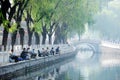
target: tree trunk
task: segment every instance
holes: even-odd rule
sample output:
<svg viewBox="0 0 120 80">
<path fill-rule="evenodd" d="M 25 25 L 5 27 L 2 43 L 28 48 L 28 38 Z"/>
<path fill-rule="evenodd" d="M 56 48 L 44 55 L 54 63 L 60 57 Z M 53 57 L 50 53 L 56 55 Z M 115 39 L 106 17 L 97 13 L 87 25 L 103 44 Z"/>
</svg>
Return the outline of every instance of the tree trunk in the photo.
<svg viewBox="0 0 120 80">
<path fill-rule="evenodd" d="M 30 30 L 29 23 L 30 23 L 29 18 L 29 14 L 27 12 L 27 17 L 26 21 L 27 25 L 28 37 L 28 46 L 31 46 L 32 39 L 33 31 Z"/>
<path fill-rule="evenodd" d="M 52 44 L 52 35 L 51 34 L 47 35 L 49 36 L 49 44 Z"/>
<path fill-rule="evenodd" d="M 63 38 L 62 41 L 63 39 L 63 44 L 65 44 L 66 43 L 65 38 L 64 36 Z"/>
<path fill-rule="evenodd" d="M 55 37 L 54 44 L 59 44 L 60 42 L 60 34 L 61 30 L 60 32 L 60 26 L 56 25 L 58 26 L 55 32 Z"/>
<path fill-rule="evenodd" d="M 46 42 L 46 34 L 42 34 L 42 44 L 45 44 Z"/>
<path fill-rule="evenodd" d="M 52 44 L 52 36 L 54 31 L 55 31 L 54 27 L 55 23 L 57 28 L 58 23 L 57 25 L 54 21 L 50 27 L 50 30 L 48 35 L 49 39 L 49 44 Z"/>
<path fill-rule="evenodd" d="M 38 33 L 36 31 L 35 34 L 35 44 L 38 45 L 40 44 L 40 38 Z"/>
<path fill-rule="evenodd" d="M 9 0 L 3 0 L 5 1 L 1 0 L 1 4 L 0 2 L 1 6 L 0 12 L 1 12 L 3 16 L 0 17 L 1 21 L 0 22 L 0 26 L 2 22 L 3 24 L 3 20 L 7 20 L 7 17 L 6 12 L 7 14 L 9 7 L 10 9 L 11 4 L 10 4 Z M 7 26 L 3 26 L 5 27 L 3 31 L 3 35 L 2 44 L 4 47 L 4 51 L 6 51 L 6 48 L 8 36 L 9 33 L 7 29 L 10 27 L 7 23 Z"/>
<path fill-rule="evenodd" d="M 20 39 L 20 44 L 22 47 L 23 49 L 24 39 L 24 34 L 25 32 L 23 28 L 21 28 L 19 29 Z"/>
<path fill-rule="evenodd" d="M 32 21 L 31 14 L 30 16 L 31 12 L 31 8 L 30 10 L 30 14 L 28 10 L 27 11 L 27 16 L 26 21 L 28 34 L 28 46 L 31 46 L 32 40 L 32 36 L 34 31 L 32 30 L 30 30 L 30 24 Z"/>
<path fill-rule="evenodd" d="M 8 30 L 5 28 L 4 27 L 3 34 L 2 44 L 4 47 L 4 51 L 6 51 L 6 48 L 8 36 Z"/>
<path fill-rule="evenodd" d="M 55 36 L 54 44 L 59 44 L 60 43 L 60 39 L 59 41 L 58 36 Z"/>
<path fill-rule="evenodd" d="M 28 32 L 29 37 L 28 42 L 28 46 L 31 46 L 32 42 L 33 31 L 29 31 L 31 32 Z"/>
<path fill-rule="evenodd" d="M 12 49 L 14 49 L 14 46 L 16 42 L 17 30 L 13 32 L 12 35 L 12 41 L 11 46 L 12 44 Z"/>
<path fill-rule="evenodd" d="M 46 25 L 44 26 L 43 26 L 42 30 L 43 28 L 42 37 L 42 44 L 45 44 L 46 40 L 47 30 L 46 29 Z"/>
<path fill-rule="evenodd" d="M 63 40 L 63 44 L 66 44 L 67 43 L 67 39 L 66 35 L 64 35 Z"/>
</svg>

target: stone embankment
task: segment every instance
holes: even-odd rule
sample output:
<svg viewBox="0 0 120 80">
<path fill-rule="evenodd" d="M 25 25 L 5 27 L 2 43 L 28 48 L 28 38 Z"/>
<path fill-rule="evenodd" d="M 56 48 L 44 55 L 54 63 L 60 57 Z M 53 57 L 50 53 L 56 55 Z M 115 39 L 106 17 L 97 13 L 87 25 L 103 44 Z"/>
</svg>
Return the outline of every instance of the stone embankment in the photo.
<svg viewBox="0 0 120 80">
<path fill-rule="evenodd" d="M 37 70 L 38 70 L 42 69 L 46 67 L 62 61 L 66 61 L 64 60 L 71 58 L 75 56 L 77 52 L 76 51 L 73 47 L 66 45 L 68 46 L 63 46 L 61 47 L 60 45 L 61 54 L 50 55 L 48 56 L 42 57 L 38 57 L 34 59 L 22 61 L 15 63 L 8 63 L 5 65 L 0 66 L 0 80 L 11 79 L 13 77 L 19 76 L 24 74 L 27 73 Z"/>
</svg>

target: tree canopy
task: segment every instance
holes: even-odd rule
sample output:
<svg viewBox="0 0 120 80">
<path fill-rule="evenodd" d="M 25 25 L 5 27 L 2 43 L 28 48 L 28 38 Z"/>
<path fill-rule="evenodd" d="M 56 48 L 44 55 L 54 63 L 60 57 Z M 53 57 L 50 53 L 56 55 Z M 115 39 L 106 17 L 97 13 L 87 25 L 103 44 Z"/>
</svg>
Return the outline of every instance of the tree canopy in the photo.
<svg viewBox="0 0 120 80">
<path fill-rule="evenodd" d="M 94 14 L 98 11 L 99 5 L 99 0 L 61 0 L 1 0 L 0 3 L 0 25 L 3 24 L 3 26 L 8 28 L 10 30 L 6 30 L 6 33 L 2 33 L 5 34 L 11 32 L 16 33 L 13 31 L 15 31 L 19 30 L 21 26 L 20 25 L 21 21 L 24 20 L 26 21 L 28 30 L 30 44 L 31 46 L 31 38 L 34 31 L 36 35 L 42 35 L 44 39 L 42 40 L 45 41 L 46 39 L 46 35 L 48 35 L 50 39 L 48 40 L 51 40 L 51 36 L 53 36 L 53 32 L 54 33 L 58 32 L 60 34 L 61 38 L 65 38 L 64 39 L 68 37 L 68 35 L 76 34 L 81 35 L 83 32 L 84 34 L 85 27 L 84 29 L 84 24 L 87 23 L 90 25 L 94 22 L 93 17 Z M 15 23 L 13 24 L 11 24 L 13 18 L 14 21 L 15 19 Z M 60 28 L 60 32 L 56 31 Z M 2 45 L 6 45 L 8 43 L 6 43 Z M 57 36 L 56 34 L 56 40 L 57 38 L 58 34 Z M 6 38 L 7 40 L 7 35 L 4 39 Z M 4 5 L 7 4 L 7 6 Z M 51 43 L 51 41 L 48 42 Z M 42 43 L 45 44 L 45 42 Z M 2 9 L 5 8 L 7 9 Z M 4 34 L 3 36 L 5 36 Z M 15 36 L 14 34 L 13 36 Z M 39 39 L 39 36 L 38 37 Z"/>
</svg>

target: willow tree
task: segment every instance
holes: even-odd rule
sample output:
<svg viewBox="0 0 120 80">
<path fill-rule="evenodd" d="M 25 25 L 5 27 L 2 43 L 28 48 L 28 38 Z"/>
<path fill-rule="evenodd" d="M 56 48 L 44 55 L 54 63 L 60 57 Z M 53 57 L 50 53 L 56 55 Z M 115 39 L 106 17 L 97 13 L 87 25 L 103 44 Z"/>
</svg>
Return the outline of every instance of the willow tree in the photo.
<svg viewBox="0 0 120 80">
<path fill-rule="evenodd" d="M 55 39 L 54 43 L 57 44 L 62 42 L 66 42 L 64 41 L 66 36 L 65 36 L 67 29 L 69 20 L 68 19 L 70 16 L 70 12 L 71 14 L 74 4 L 74 0 L 69 1 L 65 0 L 63 2 L 62 0 L 58 8 L 57 9 L 55 14 L 54 14 L 53 18 L 55 21 L 57 25 L 56 24 L 55 30 L 56 28 L 55 33 Z"/>
<path fill-rule="evenodd" d="M 49 1 L 51 0 L 45 0 L 43 1 L 39 0 L 39 2 L 38 4 L 38 0 L 32 1 L 35 3 L 33 4 L 28 6 L 31 7 L 32 5 L 32 14 L 31 15 L 33 19 L 33 27 L 31 28 L 34 28 L 36 33 L 42 34 L 42 38 L 43 36 L 42 40 L 42 44 L 45 44 L 46 40 L 46 37 L 48 33 L 49 39 L 49 43 L 51 43 L 51 37 L 55 29 L 54 25 L 56 24 L 54 18 L 53 20 L 53 15 L 54 15 L 56 10 L 59 6 L 59 5 L 62 0 L 55 0 Z"/>
<path fill-rule="evenodd" d="M 33 18 L 33 23 L 34 21 L 33 26 L 33 27 L 37 33 L 38 32 L 40 31 L 40 33 L 41 33 L 43 37 L 42 40 L 42 44 L 45 44 L 47 33 L 49 37 L 49 42 L 51 45 L 51 37 L 56 30 L 57 30 L 58 24 L 62 22 L 65 23 L 61 20 L 67 15 L 65 14 L 69 14 L 70 9 L 74 7 L 71 7 L 74 5 L 72 4 L 71 4 L 74 0 L 68 2 L 67 0 L 55 0 L 49 1 L 51 0 L 45 0 L 43 1 L 39 0 L 39 4 L 38 1 L 34 0 L 36 1 L 31 5 L 30 4 L 30 8 L 32 5 L 32 11 L 33 13 L 31 14 Z"/>
<path fill-rule="evenodd" d="M 29 13 L 29 14 L 32 19 L 33 23 L 33 27 L 29 28 L 40 34 L 42 34 L 42 44 L 45 44 L 46 40 L 47 33 L 49 37 L 49 42 L 51 45 L 51 37 L 55 31 L 55 39 L 58 40 L 60 40 L 56 38 L 59 38 L 64 35 L 64 38 L 66 38 L 68 34 L 68 33 L 73 32 L 79 33 L 80 34 L 84 32 L 84 24 L 88 22 L 92 21 L 91 15 L 89 15 L 90 13 L 91 11 L 92 13 L 93 7 L 88 6 L 88 0 L 70 0 L 72 1 L 64 0 L 43 0 L 45 1 L 37 0 L 31 0 L 32 3 L 29 6 L 29 8 L 33 8 L 28 10 L 32 10 Z M 67 28 L 65 29 L 64 30 L 64 25 L 67 25 Z M 92 0 L 95 1 L 97 0 Z M 30 21 L 30 18 L 29 19 Z M 56 35 L 57 34 L 59 35 Z"/>
<path fill-rule="evenodd" d="M 64 1 L 58 10 L 58 14 L 55 14 L 58 16 L 57 21 L 62 25 L 57 28 L 59 29 L 56 29 L 55 39 L 55 43 L 54 41 L 55 45 L 57 43 L 61 43 L 61 40 L 64 44 L 65 43 L 67 42 L 67 38 L 68 34 L 69 33 L 74 31 L 80 27 L 79 25 L 81 17 L 79 17 L 80 13 L 79 12 L 79 6 L 75 4 L 77 3 L 81 4 L 83 3 L 80 3 L 80 0 L 75 0 L 77 1 L 73 0 L 69 1 L 69 3 L 67 0 L 65 1 Z"/>
<path fill-rule="evenodd" d="M 99 9 L 98 0 L 79 0 L 75 2 L 74 9 L 73 8 L 71 15 L 72 13 L 71 18 L 70 20 L 69 18 L 69 24 L 68 22 L 69 26 L 69 33 L 71 36 L 71 32 L 75 34 L 77 33 L 79 37 L 79 41 L 80 40 L 80 36 L 84 33 L 85 29 L 84 25 L 87 23 L 90 25 L 93 24 L 94 20 L 93 21 L 94 13 L 95 15 L 98 10 L 99 10 L 98 7 Z"/>
<path fill-rule="evenodd" d="M 72 18 L 68 20 L 71 20 L 67 23 L 70 25 L 69 30 L 69 34 L 70 36 L 73 32 L 75 34 L 73 35 L 78 34 L 79 38 L 80 41 L 80 35 L 82 35 L 84 33 L 85 29 L 84 25 L 87 21 L 88 16 L 86 12 L 86 7 L 87 9 L 86 1 L 88 0 L 79 0 L 81 1 L 76 1 L 74 4 L 74 10 L 73 8 L 71 15 L 72 13 L 71 17 Z"/>
<path fill-rule="evenodd" d="M 24 39 L 24 34 L 25 32 L 23 28 L 21 28 L 21 24 L 20 26 L 22 20 L 23 14 L 24 11 L 26 7 L 29 2 L 29 0 L 23 0 L 19 1 L 18 7 L 16 9 L 16 14 L 14 16 L 16 17 L 14 18 L 17 25 L 16 26 L 17 29 L 13 32 L 12 37 L 12 44 L 11 42 L 12 46 L 12 50 L 14 46 L 16 41 L 17 32 L 19 31 L 20 37 L 20 43 L 22 46 L 23 49 Z M 16 1 L 13 2 L 16 3 Z"/>
<path fill-rule="evenodd" d="M 13 48 L 13 47 L 16 41 L 16 35 L 19 28 L 20 37 L 20 43 L 23 47 L 23 44 L 24 40 L 23 42 L 24 33 L 23 35 L 24 31 L 23 28 L 20 28 L 21 26 L 20 24 L 22 20 L 22 16 L 25 8 L 27 5 L 29 1 L 30 0 L 1 0 L 0 3 L 1 3 L 0 6 L 1 6 L 0 9 L 0 16 L 1 20 L 0 21 L 0 25 L 3 24 L 4 28 L 3 32 L 3 36 L 2 45 L 4 46 L 4 50 L 6 50 L 7 41 L 9 32 L 12 32 L 12 44 L 11 42 L 12 46 L 12 50 Z M 15 23 L 12 22 L 12 20 L 15 20 Z"/>
<path fill-rule="evenodd" d="M 15 26 L 12 27 L 11 20 L 13 19 L 15 12 L 16 14 L 16 10 L 17 6 L 22 2 L 20 1 L 16 0 L 18 1 L 15 0 L 15 3 L 14 4 L 9 2 L 11 1 L 9 0 L 1 0 L 0 3 L 1 3 L 0 6 L 1 6 L 0 9 L 0 26 L 2 23 L 4 27 L 3 34 L 2 45 L 4 46 L 4 50 L 6 50 L 7 41 L 9 32 L 9 29 L 10 31 L 13 29 L 10 30 L 10 28 L 13 28 Z M 15 29 L 16 28 L 14 28 L 14 29 Z"/>
<path fill-rule="evenodd" d="M 45 44 L 46 37 L 47 31 L 47 26 L 46 28 L 47 23 L 51 20 L 48 20 L 49 16 L 49 12 L 50 14 L 52 12 L 51 5 L 50 1 L 48 0 L 40 1 L 42 0 L 31 0 L 27 8 L 27 14 L 28 16 L 26 20 L 28 29 L 29 39 L 28 43 L 30 46 L 32 41 L 32 37 L 33 31 L 35 33 L 36 41 L 37 43 L 35 44 L 39 44 L 40 40 L 39 39 L 40 34 L 42 34 L 43 38 L 42 43 Z M 29 25 L 31 24 L 30 21 L 32 21 L 32 25 L 34 26 Z"/>
</svg>

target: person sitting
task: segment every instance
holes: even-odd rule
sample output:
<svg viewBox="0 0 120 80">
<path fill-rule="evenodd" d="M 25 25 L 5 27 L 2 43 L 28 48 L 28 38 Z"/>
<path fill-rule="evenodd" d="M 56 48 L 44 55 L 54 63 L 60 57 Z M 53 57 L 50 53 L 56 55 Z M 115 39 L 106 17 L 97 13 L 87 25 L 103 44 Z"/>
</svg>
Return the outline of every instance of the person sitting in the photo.
<svg viewBox="0 0 120 80">
<path fill-rule="evenodd" d="M 41 51 L 39 49 L 38 52 L 38 56 L 40 57 L 44 56 L 42 57 L 46 56 L 46 51 L 43 47 Z"/>
<path fill-rule="evenodd" d="M 28 53 L 24 47 L 23 50 L 21 54 L 20 53 L 20 57 L 24 60 L 29 60 Z"/>
<path fill-rule="evenodd" d="M 28 51 L 29 58 L 34 58 L 38 55 L 34 52 L 34 48 L 31 52 L 30 48 L 27 48 L 27 53 Z"/>
<path fill-rule="evenodd" d="M 36 58 L 37 54 L 35 53 L 35 49 L 33 49 L 31 54 L 31 58 Z"/>
<path fill-rule="evenodd" d="M 41 53 L 45 58 L 46 52 L 44 48 L 43 47 Z"/>
<path fill-rule="evenodd" d="M 9 61 L 12 62 L 17 62 L 23 60 L 18 56 L 17 56 L 12 52 L 14 52 L 12 48 L 9 58 Z"/>
<path fill-rule="evenodd" d="M 41 57 L 42 55 L 43 54 L 39 51 L 41 50 L 38 50 L 38 56 Z"/>
<path fill-rule="evenodd" d="M 46 56 L 50 56 L 49 55 L 50 52 L 48 47 L 47 46 L 46 52 Z"/>
<path fill-rule="evenodd" d="M 50 51 L 50 54 L 53 55 L 54 55 L 54 48 L 52 47 Z"/>
<path fill-rule="evenodd" d="M 28 57 L 30 60 L 31 56 L 32 51 L 30 51 L 30 48 L 27 48 Z"/>
<path fill-rule="evenodd" d="M 60 54 L 59 45 L 56 49 L 56 54 Z"/>
<path fill-rule="evenodd" d="M 9 56 L 9 62 L 15 62 L 14 53 L 13 55 L 13 50 L 12 48 Z"/>
</svg>

